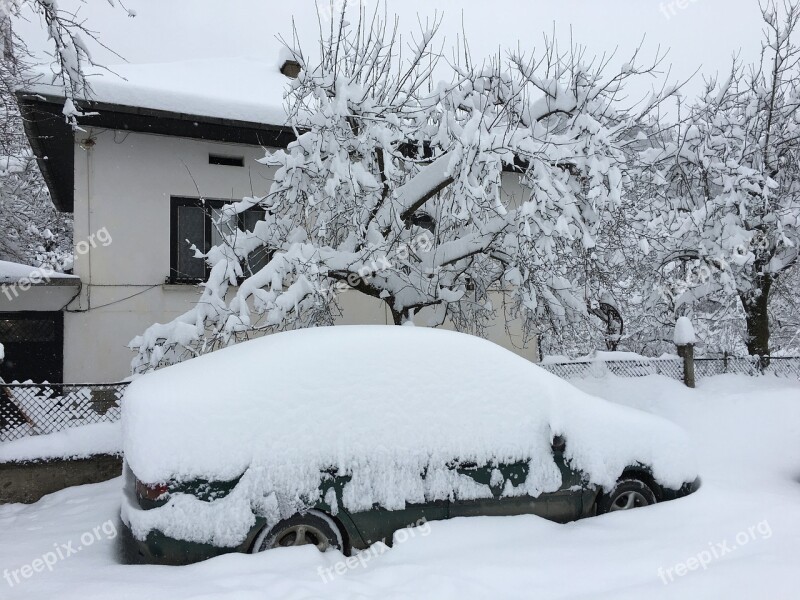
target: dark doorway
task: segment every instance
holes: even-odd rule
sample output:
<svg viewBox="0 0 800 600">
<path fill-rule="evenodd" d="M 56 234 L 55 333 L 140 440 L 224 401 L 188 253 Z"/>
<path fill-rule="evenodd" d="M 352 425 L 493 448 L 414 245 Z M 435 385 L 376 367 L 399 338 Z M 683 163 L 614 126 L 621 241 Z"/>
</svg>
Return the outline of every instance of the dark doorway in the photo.
<svg viewBox="0 0 800 600">
<path fill-rule="evenodd" d="M 19 313 L 0 313 L 0 343 L 4 345 L 5 357 L 0 363 L 0 377 L 7 382 L 31 380 L 36 383 L 48 382 L 59 383 L 63 380 L 63 312 L 21 312 Z"/>
</svg>

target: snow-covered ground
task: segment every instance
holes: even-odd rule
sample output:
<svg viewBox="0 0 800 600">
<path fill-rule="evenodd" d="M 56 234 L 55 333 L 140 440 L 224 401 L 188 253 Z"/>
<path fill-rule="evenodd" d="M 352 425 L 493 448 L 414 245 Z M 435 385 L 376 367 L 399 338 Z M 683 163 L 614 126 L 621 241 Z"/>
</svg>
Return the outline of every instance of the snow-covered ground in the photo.
<svg viewBox="0 0 800 600">
<path fill-rule="evenodd" d="M 696 494 L 685 499 L 630 512 L 615 513 L 560 526 L 532 516 L 464 519 L 431 523 L 397 536 L 394 549 L 373 548 L 347 566 L 341 553 L 322 554 L 309 547 L 280 549 L 253 556 L 227 556 L 187 567 L 123 566 L 115 562 L 113 535 L 120 503 L 119 480 L 62 491 L 30 506 L 0 506 L 0 598 L 51 599 L 202 598 L 206 599 L 307 598 L 592 598 L 797 598 L 796 577 L 800 554 L 800 383 L 787 380 L 726 375 L 700 381 L 698 390 L 688 390 L 676 381 L 657 376 L 634 379 L 608 378 L 577 382 L 579 387 L 606 398 L 664 416 L 688 429 L 698 453 L 704 485 Z M 21 582 L 13 584 L 16 570 Z"/>
</svg>

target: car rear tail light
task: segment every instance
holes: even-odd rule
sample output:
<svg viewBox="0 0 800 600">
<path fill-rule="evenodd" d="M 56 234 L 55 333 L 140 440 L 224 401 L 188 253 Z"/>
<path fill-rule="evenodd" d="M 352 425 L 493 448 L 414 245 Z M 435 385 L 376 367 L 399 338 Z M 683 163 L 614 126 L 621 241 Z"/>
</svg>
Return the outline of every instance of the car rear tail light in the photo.
<svg viewBox="0 0 800 600">
<path fill-rule="evenodd" d="M 136 493 L 139 498 L 153 501 L 157 501 L 162 499 L 168 495 L 169 489 L 167 484 L 146 484 L 136 479 Z"/>
</svg>

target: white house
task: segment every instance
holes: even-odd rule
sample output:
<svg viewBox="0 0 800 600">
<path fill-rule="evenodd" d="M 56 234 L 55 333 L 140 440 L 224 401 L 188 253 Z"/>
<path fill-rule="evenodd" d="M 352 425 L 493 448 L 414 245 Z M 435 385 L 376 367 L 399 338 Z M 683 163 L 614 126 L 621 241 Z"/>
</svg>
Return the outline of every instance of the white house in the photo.
<svg viewBox="0 0 800 600">
<path fill-rule="evenodd" d="M 285 125 L 284 92 L 288 79 L 284 66 L 249 60 L 213 60 L 159 65 L 127 66 L 118 70 L 125 80 L 108 75 L 93 81 L 93 96 L 80 107 L 89 114 L 79 119 L 81 130 L 73 132 L 62 115 L 64 100 L 57 87 L 42 84 L 19 92 L 26 130 L 57 208 L 74 214 L 76 252 L 71 295 L 40 306 L 27 293 L 0 305 L 0 318 L 34 319 L 43 310 L 63 341 L 63 348 L 52 347 L 64 382 L 115 382 L 129 375 L 132 356 L 127 343 L 155 322 L 166 322 L 186 311 L 199 297 L 197 282 L 206 274 L 203 261 L 192 256 L 187 239 L 201 247 L 214 240 L 209 216 L 197 205 L 200 197 L 223 203 L 267 192 L 273 172 L 257 162 L 267 148 L 284 147 L 294 136 Z M 383 303 L 349 290 L 341 299 L 343 324 L 393 322 Z M 488 332 L 492 340 L 532 360 L 538 359 L 535 342 L 523 339 L 522 328 L 500 318 Z M 522 194 L 516 175 L 509 173 L 504 191 L 510 204 Z M 245 215 L 245 225 L 258 214 Z"/>
</svg>

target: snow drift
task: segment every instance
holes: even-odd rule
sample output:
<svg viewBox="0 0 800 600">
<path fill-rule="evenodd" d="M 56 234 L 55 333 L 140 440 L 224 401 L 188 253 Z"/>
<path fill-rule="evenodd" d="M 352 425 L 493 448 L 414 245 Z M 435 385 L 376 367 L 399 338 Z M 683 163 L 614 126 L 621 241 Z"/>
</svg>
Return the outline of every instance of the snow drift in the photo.
<svg viewBox="0 0 800 600">
<path fill-rule="evenodd" d="M 491 497 L 491 490 L 445 466 L 454 459 L 486 463 L 528 460 L 532 469 L 522 488 L 503 492 L 537 494 L 558 490 L 562 479 L 549 449 L 554 435 L 565 436 L 568 461 L 586 474 L 589 483 L 611 488 L 625 467 L 639 463 L 650 466 L 657 482 L 674 489 L 697 476 L 686 435 L 676 425 L 633 409 L 614 405 L 589 395 L 510 352 L 477 337 L 440 330 L 384 326 L 313 328 L 267 336 L 146 375 L 131 383 L 123 401 L 124 450 L 127 463 L 139 479 L 148 483 L 199 479 L 240 481 L 230 495 L 209 503 L 178 493 L 163 507 L 143 512 L 126 502 L 122 514 L 137 537 L 143 538 L 152 527 L 179 538 L 231 546 L 241 542 L 255 521 L 254 512 L 273 522 L 316 500 L 322 471 L 333 469 L 352 476 L 344 491 L 344 506 L 351 511 L 366 510 L 377 504 L 392 510 L 414 502 L 455 497 Z"/>
</svg>

